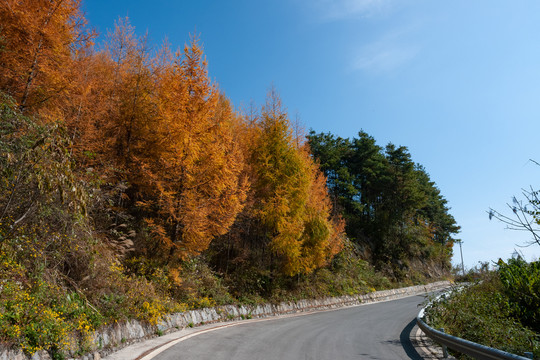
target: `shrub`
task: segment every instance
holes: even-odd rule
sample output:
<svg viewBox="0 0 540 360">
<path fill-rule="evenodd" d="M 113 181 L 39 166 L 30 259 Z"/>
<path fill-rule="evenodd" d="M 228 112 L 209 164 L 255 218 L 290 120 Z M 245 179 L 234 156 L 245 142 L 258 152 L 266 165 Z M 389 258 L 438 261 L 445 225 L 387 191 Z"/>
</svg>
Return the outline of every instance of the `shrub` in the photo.
<svg viewBox="0 0 540 360">
<path fill-rule="evenodd" d="M 173 296 L 182 301 L 189 303 L 191 308 L 211 307 L 217 304 L 222 305 L 233 303 L 234 301 L 227 288 L 223 283 L 222 279 L 217 276 L 210 268 L 204 258 L 200 257 L 193 257 L 183 262 L 178 271 L 171 271 L 175 285 L 173 289 Z"/>
<path fill-rule="evenodd" d="M 540 333 L 540 261 L 528 263 L 519 256 L 514 258 L 509 259 L 507 263 L 499 259 L 497 272 L 500 278 L 502 289 L 507 298 L 513 316 L 520 319 L 523 324 Z"/>
<path fill-rule="evenodd" d="M 3 280 L 0 298 L 0 338 L 3 342 L 18 345 L 29 355 L 39 350 L 47 350 L 54 354 L 81 349 L 86 349 L 90 346 L 94 330 L 102 323 L 103 319 L 97 311 L 93 309 L 76 293 L 66 294 L 64 290 L 39 280 L 31 284 L 24 285 L 15 281 Z"/>
<path fill-rule="evenodd" d="M 512 353 L 522 355 L 526 352 L 533 351 L 536 357 L 540 355 L 540 345 L 536 333 L 526 327 L 514 316 L 507 297 L 503 291 L 503 287 L 496 273 L 491 273 L 484 281 L 459 291 L 454 291 L 451 296 L 435 303 L 427 310 L 428 324 L 435 328 L 444 328 L 445 332 L 464 339 Z"/>
<path fill-rule="evenodd" d="M 89 184 L 81 180 L 74 169 L 70 153 L 70 143 L 61 124 L 41 124 L 35 119 L 22 116 L 12 101 L 0 93 L 0 342 L 20 347 L 28 354 L 45 349 L 55 358 L 61 358 L 65 354 L 90 350 L 94 331 L 103 324 L 117 320 L 136 318 L 155 324 L 166 313 L 183 310 L 187 307 L 172 300 L 160 285 L 155 285 L 142 276 L 128 276 L 103 236 L 98 236 L 94 230 L 86 209 L 96 209 L 96 196 L 89 196 Z"/>
</svg>

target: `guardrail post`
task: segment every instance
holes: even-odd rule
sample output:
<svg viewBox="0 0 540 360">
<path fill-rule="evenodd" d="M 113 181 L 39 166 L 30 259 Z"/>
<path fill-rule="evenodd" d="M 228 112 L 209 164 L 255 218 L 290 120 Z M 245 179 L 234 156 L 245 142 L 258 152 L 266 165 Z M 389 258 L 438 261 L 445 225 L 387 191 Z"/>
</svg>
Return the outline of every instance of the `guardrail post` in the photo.
<svg viewBox="0 0 540 360">
<path fill-rule="evenodd" d="M 532 352 L 526 352 L 524 353 L 525 357 L 526 357 L 530 359 L 534 359 L 533 354 Z"/>
<path fill-rule="evenodd" d="M 445 345 L 441 345 L 443 353 L 443 358 L 448 358 L 448 353 L 447 346 Z M 439 330 L 444 333 L 444 328 L 440 328 Z"/>
</svg>

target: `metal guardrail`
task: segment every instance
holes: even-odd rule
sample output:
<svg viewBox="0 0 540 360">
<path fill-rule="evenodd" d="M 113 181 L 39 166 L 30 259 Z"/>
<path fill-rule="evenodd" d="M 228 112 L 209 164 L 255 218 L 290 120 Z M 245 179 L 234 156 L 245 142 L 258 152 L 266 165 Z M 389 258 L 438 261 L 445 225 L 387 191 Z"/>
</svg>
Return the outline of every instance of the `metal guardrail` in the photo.
<svg viewBox="0 0 540 360">
<path fill-rule="evenodd" d="M 459 352 L 470 356 L 476 359 L 485 360 L 528 360 L 533 359 L 520 356 L 482 345 L 463 339 L 450 335 L 435 329 L 426 324 L 424 320 L 423 321 L 425 307 L 419 313 L 416 320 L 419 327 L 426 335 L 439 344 L 447 347 Z"/>
</svg>

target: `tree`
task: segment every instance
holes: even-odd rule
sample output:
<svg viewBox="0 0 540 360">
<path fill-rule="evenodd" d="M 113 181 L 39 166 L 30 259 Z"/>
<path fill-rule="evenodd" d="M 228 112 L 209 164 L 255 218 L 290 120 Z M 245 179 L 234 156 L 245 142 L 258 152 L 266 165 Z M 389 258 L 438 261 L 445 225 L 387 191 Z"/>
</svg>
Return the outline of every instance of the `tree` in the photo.
<svg viewBox="0 0 540 360">
<path fill-rule="evenodd" d="M 260 114 L 251 109 L 245 116 L 242 124 L 236 132 L 241 138 L 247 162 L 245 171 L 248 175 L 251 186 L 246 202 L 246 206 L 229 233 L 218 243 L 213 243 L 214 261 L 225 273 L 232 272 L 238 278 L 236 283 L 244 282 L 243 287 L 254 288 L 257 293 L 268 291 L 271 282 L 277 278 L 286 278 L 309 273 L 329 263 L 335 254 L 341 250 L 344 235 L 342 222 L 340 216 L 333 216 L 331 203 L 326 186 L 326 178 L 310 155 L 309 148 L 295 137 L 289 118 L 275 90 L 271 89 Z M 258 280 L 245 281 L 242 272 L 254 273 Z"/>
<path fill-rule="evenodd" d="M 86 22 L 81 12 L 79 0 L 26 0 L 22 1 L 10 0 L 0 2 L 0 62 L 2 70 L 0 74 L 0 88 L 15 99 L 21 111 L 35 111 L 44 107 L 46 103 L 48 112 L 59 106 L 70 88 L 71 66 L 74 54 L 87 44 L 95 34 L 85 28 Z"/>
<path fill-rule="evenodd" d="M 513 212 L 513 217 L 504 214 L 494 209 L 490 208 L 488 212 L 490 221 L 493 217 L 506 224 L 508 229 L 512 230 L 529 232 L 532 236 L 532 240 L 526 243 L 524 246 L 529 246 L 535 244 L 540 245 L 540 191 L 536 190 L 531 186 L 529 190 L 522 189 L 522 194 L 525 200 L 519 200 L 514 196 L 512 199 L 512 204 L 507 204 L 508 208 Z"/>
<path fill-rule="evenodd" d="M 15 244 L 21 252 L 28 250 L 26 246 L 35 247 L 36 252 L 54 251 L 62 241 L 58 235 L 60 233 L 68 233 L 74 225 L 74 217 L 82 218 L 86 213 L 88 197 L 82 184 L 76 176 L 72 168 L 72 160 L 68 152 L 69 142 L 60 124 L 39 124 L 35 119 L 23 116 L 19 109 L 11 98 L 0 92 L 0 180 L 0 248 L 7 243 Z M 28 239 L 25 243 L 16 241 L 19 237 Z"/>
<path fill-rule="evenodd" d="M 310 149 L 313 155 L 317 160 L 321 169 L 326 175 L 328 189 L 334 200 L 334 207 L 339 203 L 348 209 L 352 209 L 352 203 L 354 198 L 359 195 L 359 190 L 353 184 L 352 176 L 348 166 L 348 159 L 351 157 L 352 151 L 350 140 L 337 137 L 329 133 L 325 134 L 324 133 L 316 134 L 312 129 L 307 137 Z"/>
<path fill-rule="evenodd" d="M 390 180 L 384 194 L 385 201 L 384 207 L 386 223 L 382 225 L 389 231 L 386 235 L 386 239 L 383 243 L 381 257 L 387 257 L 388 261 L 393 262 L 403 261 L 405 259 L 411 257 L 415 251 L 413 250 L 418 240 L 418 233 L 410 230 L 415 228 L 418 222 L 417 211 L 425 206 L 426 196 L 419 187 L 414 171 L 414 164 L 407 149 L 403 146 L 397 147 L 392 144 L 388 144 L 385 151 L 388 162 L 389 176 Z"/>
<path fill-rule="evenodd" d="M 274 89 L 272 89 L 262 110 L 260 123 L 260 135 L 253 151 L 251 160 L 255 179 L 252 182 L 257 202 L 254 209 L 255 215 L 262 225 L 262 233 L 267 235 L 263 237 L 272 251 L 278 256 L 281 270 L 284 274 L 293 275 L 302 271 L 301 257 L 302 253 L 303 212 L 307 201 L 309 183 L 308 170 L 304 161 L 295 147 L 289 120 Z"/>
<path fill-rule="evenodd" d="M 148 175 L 147 191 L 143 193 L 142 208 L 146 210 L 153 209 L 148 224 L 155 237 L 169 248 L 171 258 L 183 258 L 188 255 L 198 254 L 208 247 L 212 239 L 227 232 L 244 203 L 247 183 L 243 175 L 244 161 L 240 148 L 235 142 L 233 129 L 236 116 L 228 99 L 221 95 L 208 78 L 207 67 L 198 38 L 193 37 L 190 44 L 186 45 L 183 52 L 178 52 L 170 64 L 161 69 L 157 80 L 158 122 L 155 129 L 155 154 L 144 158 L 140 166 Z"/>
<path fill-rule="evenodd" d="M 142 221 L 152 241 L 138 244 L 141 251 L 174 262 L 205 250 L 212 239 L 226 233 L 244 204 L 247 183 L 244 174 L 244 157 L 235 139 L 234 128 L 238 117 L 229 101 L 209 79 L 206 61 L 197 37 L 193 37 L 190 43 L 173 55 L 166 44 L 152 57 L 146 37 L 138 37 L 127 19 L 120 19 L 109 34 L 104 49 L 97 53 L 90 52 L 80 57 L 80 63 L 87 71 L 81 71 L 68 122 L 75 144 L 75 149 L 82 166 L 96 167 L 103 180 L 120 190 L 120 200 L 114 210 L 117 214 L 131 208 L 131 215 Z"/>
<path fill-rule="evenodd" d="M 419 259 L 438 261 L 442 268 L 448 268 L 453 240 L 451 236 L 459 230 L 454 219 L 448 212 L 446 202 L 423 168 L 412 161 L 411 156 L 406 147 L 389 144 L 384 149 L 377 145 L 374 138 L 362 131 L 354 139 L 343 139 L 330 134 L 317 134 L 312 131 L 308 137 L 309 144 L 326 175 L 331 195 L 341 211 L 346 222 L 346 233 L 363 251 L 364 257 L 369 258 L 380 269 L 389 269 L 396 277 L 403 277 L 410 262 Z"/>
<path fill-rule="evenodd" d="M 339 214 L 333 213 L 332 205 L 326 184 L 326 178 L 316 163 L 311 159 L 308 146 L 303 148 L 304 160 L 308 165 L 309 169 L 309 183 L 308 198 L 305 209 L 304 222 L 304 231 L 302 237 L 302 255 L 305 264 L 303 272 L 308 273 L 316 269 L 327 265 L 333 257 L 341 251 L 344 245 L 345 231 L 345 224 L 342 218 Z"/>
<path fill-rule="evenodd" d="M 415 174 L 421 190 L 427 197 L 424 207 L 420 209 L 418 214 L 429 222 L 433 230 L 433 240 L 441 245 L 445 246 L 457 241 L 453 238 L 453 234 L 457 234 L 460 230 L 454 218 L 450 213 L 450 208 L 447 206 L 448 202 L 442 195 L 435 182 L 431 181 L 430 177 L 423 166 L 415 164 Z"/>
</svg>

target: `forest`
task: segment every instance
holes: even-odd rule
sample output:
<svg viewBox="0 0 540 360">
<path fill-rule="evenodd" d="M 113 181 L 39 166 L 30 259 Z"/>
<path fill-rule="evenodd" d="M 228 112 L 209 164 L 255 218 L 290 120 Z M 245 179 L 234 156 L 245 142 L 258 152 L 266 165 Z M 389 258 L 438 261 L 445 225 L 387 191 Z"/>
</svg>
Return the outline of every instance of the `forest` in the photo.
<svg viewBox="0 0 540 360">
<path fill-rule="evenodd" d="M 8 0 L 0 2 L 0 257 L 0 342 L 23 348 L 29 355 L 42 348 L 58 355 L 75 344 L 84 350 L 94 330 L 110 322 L 136 318 L 155 324 L 163 314 L 217 304 L 265 301 L 359 293 L 406 284 L 416 284 L 450 275 L 453 244 L 459 229 L 439 189 L 422 166 L 414 162 L 406 147 L 389 144 L 382 148 L 365 131 L 348 140 L 329 133 L 303 133 L 294 128 L 275 88 L 269 89 L 265 104 L 244 109 L 237 108 L 209 75 L 201 39 L 196 34 L 178 51 L 165 41 L 160 47 L 150 44 L 147 36 L 139 36 L 127 18 L 120 18 L 106 35 L 98 35 L 86 21 L 79 0 Z"/>
</svg>

